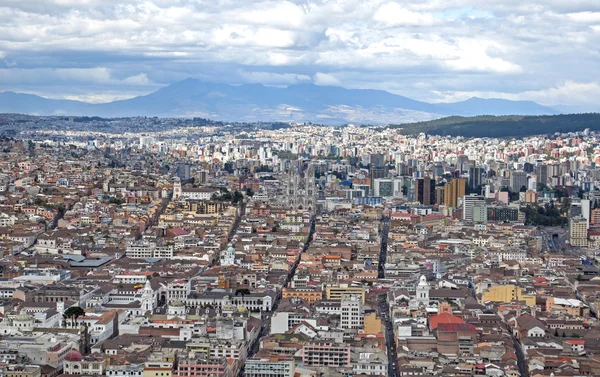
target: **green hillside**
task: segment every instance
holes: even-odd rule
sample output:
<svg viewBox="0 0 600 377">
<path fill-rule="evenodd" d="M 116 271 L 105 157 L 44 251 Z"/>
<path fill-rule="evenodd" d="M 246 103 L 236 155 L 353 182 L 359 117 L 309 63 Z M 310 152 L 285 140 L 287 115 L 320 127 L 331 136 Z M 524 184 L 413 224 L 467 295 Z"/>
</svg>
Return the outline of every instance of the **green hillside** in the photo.
<svg viewBox="0 0 600 377">
<path fill-rule="evenodd" d="M 543 116 L 504 116 L 448 117 L 430 121 L 406 124 L 392 125 L 388 127 L 401 129 L 403 134 L 412 135 L 423 133 L 432 135 L 476 137 L 500 137 L 523 136 L 542 134 L 548 134 L 557 132 L 564 133 L 582 131 L 587 128 L 594 131 L 600 131 L 600 114 L 595 113 L 578 114 Z"/>
</svg>

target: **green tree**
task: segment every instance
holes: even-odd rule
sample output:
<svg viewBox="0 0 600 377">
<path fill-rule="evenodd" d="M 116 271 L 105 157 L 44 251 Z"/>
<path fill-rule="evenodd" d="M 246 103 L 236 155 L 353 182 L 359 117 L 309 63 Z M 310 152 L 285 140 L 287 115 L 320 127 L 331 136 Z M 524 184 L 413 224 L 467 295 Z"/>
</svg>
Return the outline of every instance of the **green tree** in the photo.
<svg viewBox="0 0 600 377">
<path fill-rule="evenodd" d="M 78 318 L 85 315 L 85 310 L 78 306 L 72 306 L 65 310 L 63 317 L 66 319 L 70 319 L 71 321 L 71 325 L 73 328 Z"/>
</svg>

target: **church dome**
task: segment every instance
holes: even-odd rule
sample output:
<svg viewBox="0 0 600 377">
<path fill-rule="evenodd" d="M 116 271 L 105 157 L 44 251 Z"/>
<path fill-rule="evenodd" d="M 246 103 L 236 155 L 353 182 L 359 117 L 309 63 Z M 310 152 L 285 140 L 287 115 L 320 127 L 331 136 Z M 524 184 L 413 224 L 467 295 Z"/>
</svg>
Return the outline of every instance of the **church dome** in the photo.
<svg viewBox="0 0 600 377">
<path fill-rule="evenodd" d="M 227 250 L 228 253 L 235 253 L 235 248 L 230 244 Z"/>
<path fill-rule="evenodd" d="M 418 285 L 421 286 L 427 286 L 428 284 L 425 276 L 423 274 L 420 278 L 420 280 Z"/>
<path fill-rule="evenodd" d="M 82 360 L 82 356 L 80 352 L 74 349 L 72 349 L 66 354 L 65 359 L 66 361 L 77 362 Z"/>
<path fill-rule="evenodd" d="M 179 300 L 176 300 L 172 301 L 169 305 L 169 306 L 174 307 L 183 307 L 185 306 L 183 302 Z"/>
</svg>

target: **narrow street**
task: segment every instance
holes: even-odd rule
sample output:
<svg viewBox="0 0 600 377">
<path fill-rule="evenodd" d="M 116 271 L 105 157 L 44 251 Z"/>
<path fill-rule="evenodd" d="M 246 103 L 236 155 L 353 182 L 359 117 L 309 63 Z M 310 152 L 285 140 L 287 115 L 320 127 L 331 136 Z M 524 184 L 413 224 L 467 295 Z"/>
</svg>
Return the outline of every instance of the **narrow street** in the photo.
<svg viewBox="0 0 600 377">
<path fill-rule="evenodd" d="M 390 217 L 385 216 L 382 221 L 381 240 L 380 253 L 378 267 L 378 278 L 385 278 L 385 273 L 384 269 L 387 258 L 387 242 L 390 224 Z"/>
<path fill-rule="evenodd" d="M 381 319 L 385 327 L 385 335 L 388 359 L 388 376 L 393 377 L 398 377 L 396 345 L 393 324 L 389 314 L 389 308 L 386 295 L 379 296 Z M 390 218 L 386 216 L 382 218 L 381 237 L 381 244 L 378 268 L 378 278 L 385 278 L 385 266 L 387 258 L 387 243 L 390 224 Z"/>
<path fill-rule="evenodd" d="M 530 375 L 528 371 L 527 363 L 520 343 L 517 338 L 513 336 L 513 343 L 515 348 L 515 352 L 517 356 L 518 366 L 521 377 L 529 377 Z"/>
<path fill-rule="evenodd" d="M 384 324 L 385 328 L 385 336 L 387 349 L 388 363 L 388 376 L 393 377 L 397 377 L 399 376 L 397 368 L 397 358 L 396 345 L 394 331 L 392 321 L 389 314 L 389 308 L 387 300 L 387 295 L 380 295 L 380 301 L 381 319 Z"/>
<path fill-rule="evenodd" d="M 271 312 L 261 312 L 262 325 L 259 334 L 254 342 L 249 349 L 248 352 L 247 358 L 251 358 L 259 351 L 260 339 L 265 336 L 268 335 L 270 327 L 271 316 L 277 309 L 282 297 L 282 291 L 279 290 L 273 302 L 272 308 Z M 296 260 L 290 269 L 287 277 L 282 287 L 282 289 L 287 287 L 294 276 L 302 255 L 310 246 L 315 229 L 315 218 L 313 215 L 311 218 L 309 233 L 307 239 Z M 244 368 L 242 367 L 238 375 L 240 377 L 244 377 Z"/>
</svg>

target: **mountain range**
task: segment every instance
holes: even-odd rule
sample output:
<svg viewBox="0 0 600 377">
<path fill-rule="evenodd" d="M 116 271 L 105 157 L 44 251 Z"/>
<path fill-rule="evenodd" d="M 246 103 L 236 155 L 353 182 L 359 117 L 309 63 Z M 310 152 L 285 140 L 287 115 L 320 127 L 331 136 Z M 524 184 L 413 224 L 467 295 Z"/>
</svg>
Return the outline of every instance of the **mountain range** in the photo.
<svg viewBox="0 0 600 377">
<path fill-rule="evenodd" d="M 501 99 L 490 99 L 472 98 L 462 102 L 434 104 L 415 100 L 381 90 L 353 89 L 331 86 L 319 86 L 312 84 L 298 84 L 285 87 L 275 87 L 258 84 L 248 84 L 238 86 L 207 82 L 191 78 L 171 84 L 147 95 L 106 103 L 92 104 L 79 101 L 49 99 L 34 95 L 10 92 L 0 92 L 0 113 L 18 113 L 36 115 L 54 115 L 120 117 L 145 116 L 174 117 L 201 117 L 215 120 L 248 122 L 259 121 L 283 121 L 310 122 L 326 124 L 377 124 L 400 123 L 429 120 L 452 115 L 468 116 L 483 115 L 547 115 L 560 114 L 558 110 L 529 101 L 513 101 Z"/>
</svg>

